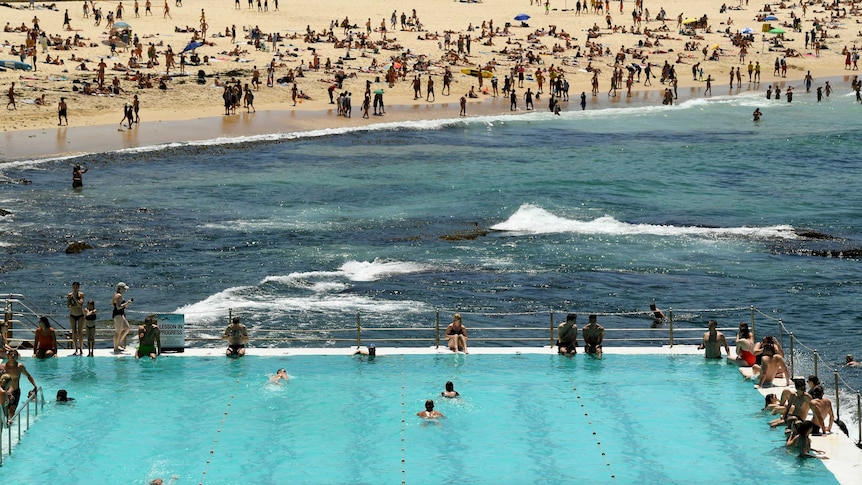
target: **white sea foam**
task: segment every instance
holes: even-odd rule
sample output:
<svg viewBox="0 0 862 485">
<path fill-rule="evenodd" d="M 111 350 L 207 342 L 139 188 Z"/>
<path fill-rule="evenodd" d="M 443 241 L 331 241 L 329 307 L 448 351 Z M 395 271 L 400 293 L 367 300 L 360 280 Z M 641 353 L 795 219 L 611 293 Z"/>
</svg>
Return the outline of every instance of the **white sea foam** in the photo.
<svg viewBox="0 0 862 485">
<path fill-rule="evenodd" d="M 267 276 L 256 285 L 227 288 L 202 300 L 179 308 L 175 312 L 185 314 L 186 322 L 196 325 L 225 322 L 228 311 L 244 315 L 266 315 L 305 312 L 341 313 L 358 311 L 378 314 L 392 312 L 404 313 L 428 310 L 425 303 L 413 301 L 397 301 L 379 300 L 362 295 L 343 293 L 351 287 L 350 281 L 376 281 L 390 276 L 427 271 L 431 266 L 416 263 L 378 259 L 370 262 L 358 261 L 347 261 L 336 271 L 297 272 L 286 275 Z"/>
<path fill-rule="evenodd" d="M 542 208 L 531 204 L 524 204 L 507 220 L 491 227 L 495 230 L 523 234 L 573 233 L 586 234 L 629 235 L 684 236 L 722 237 L 737 236 L 735 237 L 796 239 L 797 237 L 792 226 L 784 225 L 757 227 L 737 227 L 715 228 L 653 224 L 635 224 L 619 221 L 610 216 L 603 216 L 592 220 L 584 221 L 557 216 Z"/>
</svg>

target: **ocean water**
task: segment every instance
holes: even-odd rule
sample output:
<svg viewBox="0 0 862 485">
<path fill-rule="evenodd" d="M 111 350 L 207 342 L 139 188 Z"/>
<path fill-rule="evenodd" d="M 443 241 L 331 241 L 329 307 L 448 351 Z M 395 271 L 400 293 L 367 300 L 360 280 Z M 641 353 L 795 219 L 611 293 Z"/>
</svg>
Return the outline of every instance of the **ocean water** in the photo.
<svg viewBox="0 0 862 485">
<path fill-rule="evenodd" d="M 654 106 L 500 117 L 385 124 L 363 129 L 343 129 L 169 145 L 59 159 L 12 162 L 0 167 L 5 180 L 29 179 L 32 184 L 0 183 L 0 207 L 13 213 L 0 219 L 0 292 L 22 293 L 62 320 L 69 283 L 77 279 L 105 318 L 116 282 L 128 282 L 136 313 L 182 311 L 194 337 L 219 335 L 231 308 L 253 331 L 351 327 L 359 311 L 366 325 L 401 327 L 432 326 L 436 310 L 447 320 L 454 311 L 464 312 L 467 326 L 547 326 L 547 316 L 485 317 L 485 313 L 638 311 L 655 300 L 660 308 L 693 309 L 755 306 L 770 316 L 783 319 L 805 343 L 820 350 L 829 362 L 841 362 L 845 353 L 862 353 L 858 302 L 862 276 L 858 259 L 820 257 L 815 251 L 862 248 L 862 182 L 859 159 L 859 104 L 840 90 L 818 105 L 812 95 L 797 94 L 792 104 L 766 100 L 755 94 L 685 101 L 673 107 Z M 734 327 L 741 317 L 684 311 L 686 323 L 698 327 L 717 315 L 722 326 Z M 69 188 L 73 162 L 89 167 L 82 192 Z M 73 256 L 63 253 L 67 243 L 84 240 L 94 248 Z M 801 237 L 801 230 L 828 234 L 830 239 Z M 765 112 L 761 123 L 750 120 L 755 106 Z M 858 387 L 859 374 L 847 374 Z"/>
</svg>

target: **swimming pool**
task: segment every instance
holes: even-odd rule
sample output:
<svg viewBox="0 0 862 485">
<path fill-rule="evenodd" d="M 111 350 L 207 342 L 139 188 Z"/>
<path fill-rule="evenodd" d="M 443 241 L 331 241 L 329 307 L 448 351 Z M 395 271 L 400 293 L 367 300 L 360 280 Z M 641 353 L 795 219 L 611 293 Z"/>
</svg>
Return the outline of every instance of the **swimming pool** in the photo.
<svg viewBox="0 0 862 485">
<path fill-rule="evenodd" d="M 26 363 L 48 394 L 64 387 L 76 400 L 71 406 L 49 403 L 33 428 L 4 463 L 3 476 L 16 483 L 148 483 L 149 479 L 175 477 L 175 483 L 231 484 L 236 483 L 529 483 L 579 480 L 583 483 L 692 483 L 725 483 L 733 480 L 808 483 L 837 483 L 819 460 L 800 460 L 784 450 L 782 432 L 768 429 L 758 393 L 731 366 L 690 355 L 607 355 L 600 361 L 579 354 L 573 359 L 552 355 L 441 355 L 382 355 L 373 360 L 331 355 L 239 358 L 166 356 L 155 362 L 120 358 L 60 358 Z M 447 418 L 434 422 L 423 421 L 415 415 L 431 397 Z M 285 366 L 292 379 L 284 386 L 268 384 L 266 376 Z M 438 396 L 446 380 L 452 380 L 463 398 L 447 401 Z"/>
</svg>

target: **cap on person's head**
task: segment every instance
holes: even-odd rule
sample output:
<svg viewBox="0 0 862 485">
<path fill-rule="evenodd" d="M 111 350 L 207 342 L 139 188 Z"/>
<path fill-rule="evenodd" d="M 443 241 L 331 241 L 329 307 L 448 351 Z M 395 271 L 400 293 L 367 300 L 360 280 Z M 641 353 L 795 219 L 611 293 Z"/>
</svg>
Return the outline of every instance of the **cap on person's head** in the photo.
<svg viewBox="0 0 862 485">
<path fill-rule="evenodd" d="M 375 345 L 375 344 L 372 343 L 368 345 L 368 347 L 369 349 L 377 347 Z"/>
<path fill-rule="evenodd" d="M 115 286 L 118 288 L 128 289 L 129 287 L 126 283 L 122 282 L 120 282 Z"/>
</svg>

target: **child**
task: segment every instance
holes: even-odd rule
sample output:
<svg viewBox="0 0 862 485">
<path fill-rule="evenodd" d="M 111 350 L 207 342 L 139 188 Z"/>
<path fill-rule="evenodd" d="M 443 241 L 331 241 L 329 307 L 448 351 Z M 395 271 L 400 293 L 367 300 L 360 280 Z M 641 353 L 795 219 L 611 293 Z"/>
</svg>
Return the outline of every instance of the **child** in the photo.
<svg viewBox="0 0 862 485">
<path fill-rule="evenodd" d="M 87 339 L 88 355 L 92 357 L 95 345 L 95 337 L 96 325 L 97 311 L 93 300 L 89 300 L 85 309 L 85 323 Z"/>
</svg>

